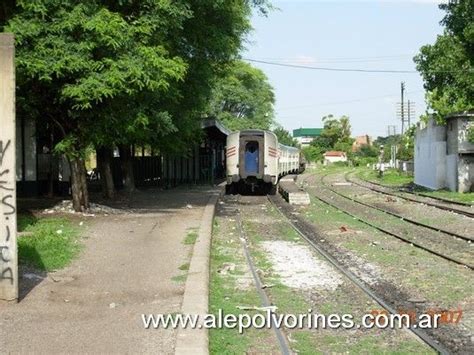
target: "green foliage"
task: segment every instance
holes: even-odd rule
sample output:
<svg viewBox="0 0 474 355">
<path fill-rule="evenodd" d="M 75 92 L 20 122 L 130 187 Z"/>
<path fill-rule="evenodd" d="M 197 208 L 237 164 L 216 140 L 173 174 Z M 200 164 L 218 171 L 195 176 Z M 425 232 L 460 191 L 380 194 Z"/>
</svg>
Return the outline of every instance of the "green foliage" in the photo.
<svg viewBox="0 0 474 355">
<path fill-rule="evenodd" d="M 351 138 L 351 127 L 349 117 L 343 116 L 336 120 L 332 114 L 327 116 L 323 117 L 324 126 L 320 136 L 317 137 L 312 141 L 310 146 L 315 148 L 322 153 L 329 150 L 345 151 L 348 155 L 352 153 L 352 146 L 354 139 Z"/>
<path fill-rule="evenodd" d="M 364 144 L 355 152 L 353 157 L 352 159 L 355 166 L 365 166 L 368 164 L 372 164 L 377 162 L 380 152 L 378 146 Z"/>
<path fill-rule="evenodd" d="M 216 118 L 223 122 L 225 126 L 232 130 L 253 129 L 270 129 L 273 123 L 274 113 L 274 109 L 273 105 L 275 100 L 273 90 L 265 74 L 261 70 L 241 61 L 236 61 L 228 66 L 225 75 L 221 77 L 214 83 L 208 111 L 208 115 Z"/>
<path fill-rule="evenodd" d="M 375 146 L 374 145 L 370 145 L 364 144 L 356 151 L 355 155 L 361 157 L 370 157 L 374 158 L 378 157 L 379 153 L 379 149 Z"/>
<path fill-rule="evenodd" d="M 397 154 L 397 159 L 404 160 L 413 160 L 414 156 L 414 141 L 416 129 L 416 126 L 411 126 L 404 134 L 401 138 L 401 140 Z"/>
<path fill-rule="evenodd" d="M 273 131 L 276 135 L 278 139 L 278 142 L 285 145 L 295 147 L 297 146 L 297 140 L 293 138 L 289 132 L 281 126 L 277 126 Z"/>
<path fill-rule="evenodd" d="M 391 158 L 391 152 L 392 146 L 397 146 L 398 148 L 399 143 L 401 140 L 401 136 L 399 135 L 390 135 L 392 136 L 382 137 L 377 137 L 377 138 L 374 142 L 374 146 L 379 147 L 383 145 L 384 149 L 383 156 L 382 160 L 384 161 L 382 162 L 389 162 Z"/>
<path fill-rule="evenodd" d="M 433 45 L 426 45 L 421 48 L 419 54 L 414 58 L 417 68 L 423 78 L 427 92 L 426 97 L 430 108 L 435 111 L 437 121 L 443 123 L 444 117 L 454 112 L 469 110 L 474 108 L 474 1 L 458 1 L 440 5 L 440 8 L 446 10 L 446 15 L 442 22 L 445 26 L 444 34 L 439 36 Z"/>
<path fill-rule="evenodd" d="M 302 152 L 304 156 L 306 161 L 311 162 L 317 162 L 322 160 L 324 152 L 322 148 L 316 145 L 311 144 L 311 145 L 302 149 Z"/>
<path fill-rule="evenodd" d="M 70 263 L 71 260 L 76 256 L 80 249 L 80 244 L 78 244 L 78 229 L 74 227 L 70 221 L 64 218 L 43 218 L 27 226 L 24 230 L 31 233 L 32 235 L 19 238 L 18 243 L 18 252 L 20 262 L 36 268 L 42 270 L 50 271 L 62 268 Z"/>
<path fill-rule="evenodd" d="M 157 109 L 155 102 L 172 94 L 174 87 L 184 80 L 189 66 L 184 59 L 172 53 L 169 35 L 179 33 L 186 20 L 193 17 L 189 7 L 184 4 L 170 3 L 161 1 L 112 3 L 105 1 L 71 1 L 39 0 L 34 2 L 18 1 L 15 17 L 11 18 L 6 29 L 15 33 L 17 49 L 17 65 L 20 111 L 39 120 L 49 120 L 61 130 L 63 141 L 58 144 L 55 150 L 70 157 L 79 156 L 90 143 L 100 144 L 147 138 L 144 134 L 147 128 L 161 128 L 160 132 L 171 133 L 175 128 L 166 111 Z"/>
</svg>

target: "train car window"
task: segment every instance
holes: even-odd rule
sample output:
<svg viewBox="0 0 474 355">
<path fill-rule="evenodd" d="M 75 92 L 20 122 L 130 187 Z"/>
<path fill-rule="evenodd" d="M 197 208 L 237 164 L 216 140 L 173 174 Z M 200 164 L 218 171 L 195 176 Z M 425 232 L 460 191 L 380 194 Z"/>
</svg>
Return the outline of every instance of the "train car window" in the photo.
<svg viewBox="0 0 474 355">
<path fill-rule="evenodd" d="M 246 174 L 258 174 L 259 166 L 259 150 L 258 143 L 254 141 L 251 141 L 246 143 L 245 150 L 245 168 Z"/>
</svg>

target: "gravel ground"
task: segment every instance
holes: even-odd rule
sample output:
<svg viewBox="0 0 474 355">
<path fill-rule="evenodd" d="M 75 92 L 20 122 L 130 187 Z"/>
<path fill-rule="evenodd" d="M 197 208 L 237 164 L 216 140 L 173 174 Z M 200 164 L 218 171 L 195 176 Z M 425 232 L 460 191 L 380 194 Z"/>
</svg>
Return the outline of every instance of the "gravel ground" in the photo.
<svg viewBox="0 0 474 355">
<path fill-rule="evenodd" d="M 264 284 L 273 285 L 265 291 L 280 313 L 304 313 L 311 308 L 314 313 L 327 314 L 333 313 L 340 314 L 348 313 L 353 315 L 356 322 L 363 315 L 381 307 L 369 298 L 310 248 L 308 244 L 297 235 L 265 198 L 246 196 L 240 199 L 241 212 L 252 255 L 260 271 L 260 275 Z M 373 353 L 388 352 L 397 349 L 402 352 L 430 353 L 429 349 L 404 330 L 385 330 L 375 329 L 369 330 L 360 328 L 348 330 L 342 329 L 320 329 L 309 331 L 285 330 L 293 350 L 303 353 L 316 350 L 324 353 L 361 352 Z M 300 215 L 299 210 L 291 208 L 292 219 L 297 220 Z M 376 273 L 375 268 L 369 265 L 372 272 Z"/>
<path fill-rule="evenodd" d="M 146 193 L 138 192 L 131 202 L 135 212 L 91 218 L 86 223 L 88 231 L 83 237 L 84 250 L 72 265 L 60 271 L 34 277 L 34 271 L 26 270 L 19 282 L 24 286 L 29 282 L 31 287 L 23 288 L 22 299 L 18 304 L 0 306 L 0 336 L 2 353 L 23 353 L 27 352 L 48 353 L 174 353 L 175 330 L 144 330 L 141 313 L 172 313 L 180 310 L 185 284 L 173 281 L 173 277 L 181 273 L 179 267 L 187 261 L 192 246 L 182 244 L 189 228 L 198 228 L 204 207 L 208 200 L 209 194 L 183 190 L 162 192 L 151 190 Z"/>
<path fill-rule="evenodd" d="M 379 208 L 384 209 L 410 219 L 435 227 L 470 238 L 474 238 L 474 219 L 466 216 L 443 210 L 424 204 L 413 202 L 400 198 L 385 195 L 354 184 L 350 185 L 336 185 L 345 181 L 344 173 L 329 175 L 325 180 L 326 183 L 331 184 L 333 188 L 343 194 Z"/>
<path fill-rule="evenodd" d="M 311 206 L 295 208 L 282 203 L 282 207 L 290 215 L 297 216 L 297 224 L 301 229 L 314 237 L 314 241 L 334 256 L 344 265 L 364 280 L 374 290 L 397 309 L 414 310 L 419 314 L 431 309 L 460 309 L 464 312 L 461 324 L 443 325 L 431 334 L 450 348 L 453 353 L 472 353 L 474 346 L 472 336 L 473 332 L 474 308 L 472 277 L 472 271 L 413 247 L 357 221 L 317 200 Z M 310 175 L 305 175 L 301 180 L 307 179 Z"/>
<path fill-rule="evenodd" d="M 404 197 L 415 200 L 420 203 L 425 204 L 427 203 L 434 204 L 444 207 L 450 208 L 470 213 L 474 213 L 474 205 L 468 206 L 464 206 L 457 204 L 451 203 L 445 200 L 441 200 L 417 194 L 410 193 L 401 191 L 397 189 L 392 188 L 374 184 L 366 180 L 362 180 L 354 175 L 352 174 L 347 175 L 349 181 L 354 181 L 362 185 L 392 194 L 396 194 L 398 196 Z"/>
<path fill-rule="evenodd" d="M 446 255 L 461 262 L 472 265 L 474 258 L 474 250 L 469 242 L 461 239 L 449 236 L 443 233 L 432 230 L 403 221 L 398 218 L 356 203 L 340 196 L 334 193 L 323 186 L 321 182 L 321 177 L 314 175 L 307 178 L 305 187 L 310 194 L 315 195 L 329 201 L 340 209 L 348 212 L 364 220 L 369 221 L 375 225 L 396 234 L 401 235 L 408 240 L 421 245 L 440 254 Z"/>
<path fill-rule="evenodd" d="M 312 254 L 309 246 L 296 244 L 294 242 L 282 241 L 266 241 L 261 243 L 262 247 L 273 266 L 273 270 L 279 275 L 282 283 L 291 288 L 304 289 L 313 288 L 327 290 L 335 290 L 342 282 L 341 276 L 326 264 L 315 258 Z"/>
</svg>

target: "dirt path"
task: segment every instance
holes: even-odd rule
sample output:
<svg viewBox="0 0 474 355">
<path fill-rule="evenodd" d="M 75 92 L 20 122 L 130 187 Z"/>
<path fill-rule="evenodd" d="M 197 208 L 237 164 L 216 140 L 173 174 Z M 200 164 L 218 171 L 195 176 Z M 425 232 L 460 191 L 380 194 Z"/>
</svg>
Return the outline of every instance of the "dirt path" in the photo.
<svg viewBox="0 0 474 355">
<path fill-rule="evenodd" d="M 103 353 L 173 353 L 176 332 L 172 330 L 144 330 L 141 318 L 142 313 L 166 313 L 179 312 L 185 284 L 171 279 L 183 272 L 177 268 L 188 261 L 192 246 L 184 245 L 183 241 L 189 228 L 198 228 L 204 208 L 212 191 L 191 192 L 184 190 L 161 192 L 151 190 L 137 193 L 131 204 L 134 213 L 97 217 L 89 223 L 83 251 L 78 259 L 69 267 L 59 272 L 50 274 L 18 303 L 0 308 L 0 326 L 1 352 L 25 352 L 56 353 L 60 352 Z"/>
</svg>

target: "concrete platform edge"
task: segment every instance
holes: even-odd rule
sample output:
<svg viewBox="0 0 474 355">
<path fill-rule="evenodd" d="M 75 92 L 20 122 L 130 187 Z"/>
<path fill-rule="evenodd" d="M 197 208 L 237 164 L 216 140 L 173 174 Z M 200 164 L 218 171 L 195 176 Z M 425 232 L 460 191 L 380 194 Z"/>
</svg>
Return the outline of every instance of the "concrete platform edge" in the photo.
<svg viewBox="0 0 474 355">
<path fill-rule="evenodd" d="M 220 186 L 220 193 L 211 195 L 204 210 L 199 231 L 198 237 L 194 246 L 187 278 L 181 311 L 182 314 L 193 314 L 203 316 L 208 313 L 210 251 L 213 223 L 216 205 L 220 195 L 224 192 Z M 184 328 L 178 328 L 175 350 L 175 354 L 209 354 L 209 347 L 208 330 L 203 328 L 199 329 Z"/>
</svg>

